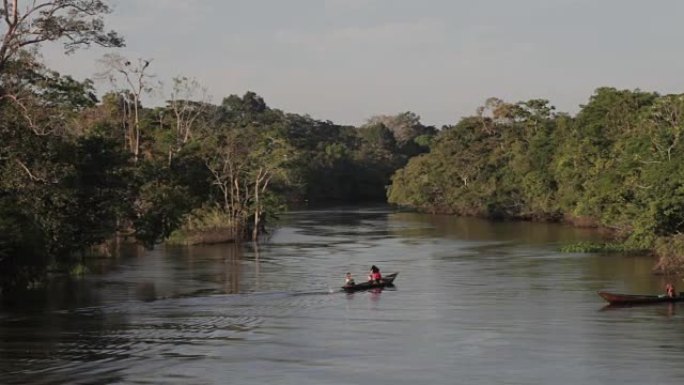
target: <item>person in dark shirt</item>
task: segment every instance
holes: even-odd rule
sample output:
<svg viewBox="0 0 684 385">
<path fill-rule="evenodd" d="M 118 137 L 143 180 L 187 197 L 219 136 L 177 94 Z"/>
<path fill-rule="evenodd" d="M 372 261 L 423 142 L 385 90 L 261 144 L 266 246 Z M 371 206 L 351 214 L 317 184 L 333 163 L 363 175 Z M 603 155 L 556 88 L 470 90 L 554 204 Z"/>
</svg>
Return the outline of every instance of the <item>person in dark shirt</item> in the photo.
<svg viewBox="0 0 684 385">
<path fill-rule="evenodd" d="M 355 285 L 355 282 L 350 272 L 347 272 L 345 278 L 345 286 L 351 286 Z"/>
</svg>

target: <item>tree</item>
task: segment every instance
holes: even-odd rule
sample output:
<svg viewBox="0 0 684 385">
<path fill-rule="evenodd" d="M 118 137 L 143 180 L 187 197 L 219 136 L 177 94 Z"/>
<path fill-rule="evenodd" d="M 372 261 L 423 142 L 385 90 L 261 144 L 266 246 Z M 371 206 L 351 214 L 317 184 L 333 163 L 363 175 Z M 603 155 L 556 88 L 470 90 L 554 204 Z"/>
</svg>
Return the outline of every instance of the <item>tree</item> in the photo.
<svg viewBox="0 0 684 385">
<path fill-rule="evenodd" d="M 684 95 L 667 95 L 658 99 L 649 112 L 648 120 L 653 126 L 658 127 L 658 131 L 653 133 L 652 140 L 653 145 L 659 153 L 664 154 L 664 158 L 668 161 L 672 160 L 672 154 L 680 144 L 684 130 Z"/>
<path fill-rule="evenodd" d="M 140 116 L 142 108 L 141 101 L 142 95 L 151 93 L 154 90 L 150 83 L 151 74 L 145 73 L 151 62 L 146 59 L 138 59 L 134 65 L 129 59 L 117 54 L 107 54 L 100 60 L 106 68 L 98 77 L 108 79 L 114 84 L 120 82 L 124 84 L 117 87 L 124 103 L 123 114 L 123 118 L 124 132 L 126 136 L 125 140 L 132 155 L 136 163 L 140 155 L 141 133 L 141 125 Z M 132 122 L 129 122 L 128 116 L 132 117 Z"/>
<path fill-rule="evenodd" d="M 104 31 L 103 15 L 110 13 L 111 9 L 104 0 L 55 0 L 43 1 L 29 0 L 25 1 L 17 0 L 3 0 L 0 9 L 0 16 L 5 29 L 0 46 L 0 74 L 5 73 L 8 63 L 12 60 L 23 50 L 43 42 L 65 40 L 64 47 L 68 53 L 79 47 L 94 44 L 106 47 L 120 47 L 124 45 L 124 41 L 115 31 Z"/>
<path fill-rule="evenodd" d="M 0 101 L 11 101 L 3 105 L 17 117 L 23 121 L 14 127 L 26 127 L 35 134 L 41 136 L 53 133 L 63 135 L 68 133 L 70 123 L 74 120 L 79 111 L 85 108 L 94 106 L 97 100 L 94 93 L 93 84 L 90 80 L 79 82 L 68 76 L 64 76 L 54 71 L 49 70 L 35 60 L 32 55 L 23 54 L 20 68 L 16 68 L 10 77 L 7 73 L 2 82 L 2 95 L 0 95 Z M 20 63 L 12 62 L 13 66 Z"/>
<path fill-rule="evenodd" d="M 196 79 L 190 79 L 186 77 L 177 77 L 173 79 L 173 88 L 167 109 L 171 110 L 175 123 L 175 140 L 169 149 L 169 153 L 168 160 L 170 165 L 173 158 L 174 154 L 179 152 L 188 142 L 192 137 L 193 128 L 198 120 L 208 108 L 208 98 L 206 88 L 202 87 Z M 199 100 L 194 99 L 199 96 Z"/>
<path fill-rule="evenodd" d="M 420 121 L 420 116 L 412 112 L 408 111 L 394 115 L 378 115 L 370 118 L 364 126 L 369 127 L 379 124 L 381 124 L 391 131 L 396 141 L 397 146 L 401 153 L 409 157 L 417 155 L 421 153 L 427 152 L 428 148 L 423 143 L 427 141 L 425 137 L 433 137 L 436 133 L 436 129 L 431 126 L 425 126 Z"/>
<path fill-rule="evenodd" d="M 363 140 L 363 144 L 367 147 L 368 152 L 377 154 L 385 160 L 390 160 L 396 153 L 396 148 L 397 144 L 395 138 L 390 130 L 383 123 L 378 123 L 374 124 L 369 124 L 364 126 L 359 129 L 359 134 Z"/>
<path fill-rule="evenodd" d="M 248 218 L 253 218 L 252 239 L 256 240 L 259 234 L 260 222 L 266 209 L 264 202 L 274 179 L 286 177 L 287 171 L 285 166 L 292 149 L 285 141 L 272 135 L 266 127 L 236 128 L 226 127 L 215 127 L 203 133 L 203 157 L 207 168 L 213 176 L 213 184 L 220 192 L 220 206 L 229 216 L 236 238 L 239 238 L 242 232 L 248 225 Z"/>
<path fill-rule="evenodd" d="M 297 146 L 319 145 L 318 140 L 312 140 L 307 128 L 298 125 L 311 123 L 310 119 L 291 119 L 280 111 L 269 108 L 261 97 L 252 92 L 247 92 L 243 97 L 232 95 L 223 99 L 221 105 L 215 106 L 199 102 L 179 100 L 177 106 L 180 119 L 191 119 L 188 124 L 198 121 L 202 123 L 186 127 L 193 130 L 187 133 L 192 139 L 176 159 L 180 160 L 199 159 L 210 176 L 211 196 L 199 211 L 199 215 L 209 213 L 226 219 L 221 227 L 230 228 L 238 240 L 247 232 L 255 239 L 263 228 L 264 213 L 272 213 L 275 207 L 279 206 L 280 196 L 286 194 L 293 184 L 291 179 L 299 179 L 303 173 L 293 176 L 295 168 L 310 166 L 300 156 L 302 152 Z M 189 109 L 185 115 L 181 115 L 183 106 Z"/>
<path fill-rule="evenodd" d="M 512 116 L 514 108 L 514 105 L 507 103 L 500 99 L 495 97 L 491 97 L 486 100 L 484 105 L 477 108 L 476 113 L 482 125 L 482 130 L 489 134 L 494 133 L 496 124 L 505 123 L 510 123 L 512 120 Z"/>
<path fill-rule="evenodd" d="M 114 32 L 105 32 L 102 17 L 110 11 L 105 1 L 97 0 L 3 0 L 0 4 L 0 137 L 0 221 L 0 287 L 23 286 L 40 276 L 49 262 L 64 262 L 74 254 L 102 241 L 112 235 L 129 201 L 128 155 L 120 152 L 115 143 L 104 138 L 85 136 L 91 127 L 75 124 L 84 110 L 93 107 L 96 102 L 92 83 L 88 80 L 81 82 L 48 69 L 39 62 L 38 47 L 45 42 L 63 41 L 68 54 L 77 48 L 93 44 L 109 47 L 123 46 L 123 40 Z"/>
</svg>

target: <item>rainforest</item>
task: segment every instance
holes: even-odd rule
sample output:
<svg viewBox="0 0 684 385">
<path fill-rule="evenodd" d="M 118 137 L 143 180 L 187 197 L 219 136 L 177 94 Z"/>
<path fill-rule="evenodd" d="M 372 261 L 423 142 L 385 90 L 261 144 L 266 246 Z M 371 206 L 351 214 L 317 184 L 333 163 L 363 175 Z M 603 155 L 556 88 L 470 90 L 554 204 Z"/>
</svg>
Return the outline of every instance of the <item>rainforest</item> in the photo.
<svg viewBox="0 0 684 385">
<path fill-rule="evenodd" d="M 111 11 L 105 1 L 66 0 L 42 2 L 39 8 L 20 13 L 14 1 L 0 9 L 4 25 L 0 56 L 0 287 L 5 291 L 37 285 L 48 272 L 78 272 L 83 257 L 111 254 L 119 241 L 136 242 L 150 248 L 162 242 L 186 244 L 258 240 L 280 213 L 295 205 L 356 204 L 385 202 L 416 211 L 507 220 L 554 221 L 605 229 L 610 239 L 607 247 L 657 256 L 656 272 L 675 272 L 684 266 L 684 152 L 681 136 L 684 129 L 684 95 L 599 87 L 576 114 L 561 113 L 546 99 L 513 102 L 490 97 L 471 115 L 443 127 L 426 126 L 415 112 L 372 116 L 361 126 L 342 125 L 274 108 L 255 92 L 225 96 L 218 104 L 209 101 L 202 85 L 190 75 L 164 80 L 170 88 L 161 105 L 144 105 L 145 95 L 153 91 L 154 61 L 109 54 L 102 59 L 105 69 L 99 76 L 112 86 L 99 94 L 92 80 L 78 80 L 48 68 L 40 58 L 40 43 L 64 42 L 67 52 L 92 44 L 116 49 L 126 42 L 115 32 L 105 30 L 101 17 Z"/>
</svg>

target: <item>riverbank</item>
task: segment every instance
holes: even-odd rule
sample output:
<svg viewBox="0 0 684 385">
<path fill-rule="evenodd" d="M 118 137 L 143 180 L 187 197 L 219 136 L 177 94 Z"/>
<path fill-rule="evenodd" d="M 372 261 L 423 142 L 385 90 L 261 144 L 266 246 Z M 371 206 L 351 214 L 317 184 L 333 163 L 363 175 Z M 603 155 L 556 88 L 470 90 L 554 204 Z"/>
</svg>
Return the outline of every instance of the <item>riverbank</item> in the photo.
<svg viewBox="0 0 684 385">
<path fill-rule="evenodd" d="M 556 215 L 536 216 L 532 215 L 520 216 L 490 216 L 476 210 L 469 210 L 465 214 L 457 213 L 452 210 L 425 210 L 404 207 L 405 210 L 432 214 L 477 218 L 496 221 L 507 221 L 545 223 L 557 223 L 577 228 L 583 228 L 594 229 L 604 237 L 605 241 L 599 242 L 580 242 L 564 245 L 559 249 L 564 252 L 585 253 L 615 253 L 629 255 L 642 255 L 654 258 L 653 273 L 661 275 L 675 275 L 684 274 L 684 234 L 680 234 L 669 236 L 658 237 L 650 247 L 643 247 L 630 241 L 630 234 L 623 229 L 617 229 L 601 225 L 599 220 L 588 216 Z"/>
<path fill-rule="evenodd" d="M 238 241 L 235 229 L 231 227 L 219 227 L 215 228 L 202 230 L 193 230 L 189 231 L 181 230 L 174 232 L 165 243 L 172 245 L 193 245 L 208 244 L 233 243 Z"/>
</svg>

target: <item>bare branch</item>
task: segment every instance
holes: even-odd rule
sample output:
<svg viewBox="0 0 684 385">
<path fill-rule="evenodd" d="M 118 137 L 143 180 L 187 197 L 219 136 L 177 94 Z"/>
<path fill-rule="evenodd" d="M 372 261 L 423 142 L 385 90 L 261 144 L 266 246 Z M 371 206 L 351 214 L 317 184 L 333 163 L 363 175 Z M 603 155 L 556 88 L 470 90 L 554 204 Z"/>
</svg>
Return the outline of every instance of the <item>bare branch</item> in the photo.
<svg viewBox="0 0 684 385">
<path fill-rule="evenodd" d="M 202 87 L 195 79 L 189 79 L 185 77 L 177 77 L 173 79 L 174 85 L 171 94 L 171 99 L 168 103 L 170 108 L 174 114 L 176 126 L 176 141 L 175 148 L 171 148 L 169 152 L 169 161 L 170 163 L 174 154 L 180 152 L 184 145 L 189 141 L 192 136 L 193 127 L 195 123 L 206 109 L 208 100 L 206 88 Z M 201 95 L 199 101 L 193 101 L 199 91 Z"/>
<path fill-rule="evenodd" d="M 29 169 L 21 160 L 17 159 L 15 159 L 16 163 L 24 170 L 32 181 L 44 182 L 45 184 L 46 180 L 45 179 L 35 176 Z"/>
<path fill-rule="evenodd" d="M 141 132 L 139 111 L 142 95 L 151 92 L 152 88 L 148 86 L 148 78 L 154 77 L 145 72 L 150 64 L 151 60 L 141 59 L 137 59 L 137 65 L 133 65 L 129 59 L 117 54 L 108 54 L 98 61 L 105 66 L 104 70 L 96 75 L 99 78 L 108 79 L 114 86 L 120 90 L 128 107 L 132 104 L 133 116 L 133 124 L 125 130 L 125 134 L 129 139 L 129 149 L 134 156 L 134 160 L 137 162 L 140 151 L 140 142 Z M 117 81 L 122 82 L 124 86 L 118 85 Z M 129 95 L 133 100 L 129 101 Z"/>
<path fill-rule="evenodd" d="M 12 94 L 5 94 L 0 96 L 0 100 L 5 99 L 10 99 L 13 103 L 21 112 L 22 117 L 25 119 L 30 129 L 37 135 L 41 136 L 46 135 L 49 133 L 42 130 L 35 124 L 31 116 L 28 108 L 20 101 L 18 97 Z"/>
</svg>

